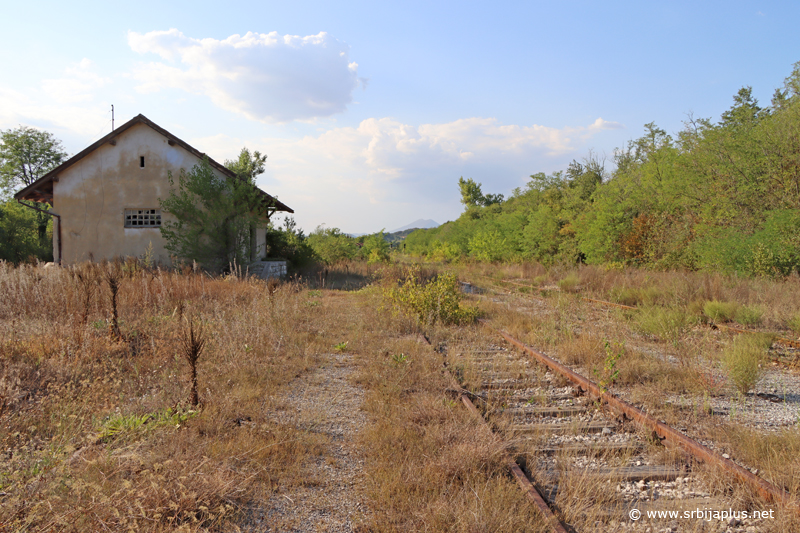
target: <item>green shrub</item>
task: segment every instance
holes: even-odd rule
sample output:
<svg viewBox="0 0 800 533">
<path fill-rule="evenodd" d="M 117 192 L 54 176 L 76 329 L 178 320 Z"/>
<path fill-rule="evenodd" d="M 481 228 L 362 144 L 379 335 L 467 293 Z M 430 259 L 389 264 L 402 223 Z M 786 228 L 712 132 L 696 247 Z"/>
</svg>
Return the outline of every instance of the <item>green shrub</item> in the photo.
<svg viewBox="0 0 800 533">
<path fill-rule="evenodd" d="M 565 277 L 558 281 L 557 284 L 562 291 L 567 292 L 577 292 L 580 281 L 579 277 L 575 273 L 570 273 Z"/>
<path fill-rule="evenodd" d="M 708 323 L 709 319 L 704 312 L 704 307 L 706 302 L 703 300 L 694 300 L 688 304 L 687 308 L 687 312 L 693 316 L 696 321 L 704 324 Z"/>
<path fill-rule="evenodd" d="M 455 243 L 449 243 L 437 242 L 434 246 L 433 250 L 427 255 L 429 260 L 441 262 L 454 262 L 459 260 L 462 254 L 461 249 Z"/>
<path fill-rule="evenodd" d="M 760 324 L 763 314 L 763 309 L 756 307 L 741 306 L 736 311 L 734 317 L 736 322 L 743 325 L 751 325 Z"/>
<path fill-rule="evenodd" d="M 436 323 L 449 324 L 463 324 L 473 322 L 478 318 L 478 310 L 473 307 L 466 307 L 461 305 L 462 295 L 455 275 L 449 272 L 441 273 L 430 280 L 423 280 L 420 274 L 420 268 L 417 264 L 406 270 L 405 278 L 399 287 L 393 287 L 384 291 L 384 296 L 396 310 L 400 310 L 416 318 L 422 324 L 431 325 Z"/>
<path fill-rule="evenodd" d="M 31 259 L 53 261 L 52 244 L 52 232 L 53 224 L 49 217 L 28 208 L 14 201 L 10 200 L 0 204 L 0 261 L 8 261 L 15 264 Z"/>
<path fill-rule="evenodd" d="M 703 309 L 705 315 L 714 322 L 729 322 L 733 320 L 739 308 L 739 304 L 735 302 L 722 302 L 715 300 L 713 301 L 705 302 Z"/>
<path fill-rule="evenodd" d="M 731 379 L 740 393 L 745 394 L 753 388 L 763 374 L 763 365 L 766 359 L 765 339 L 758 335 L 743 334 L 734 338 L 733 342 L 723 355 L 723 361 Z"/>
<path fill-rule="evenodd" d="M 469 241 L 469 248 L 470 254 L 479 261 L 486 262 L 492 262 L 499 261 L 504 258 L 507 246 L 507 239 L 497 230 L 486 231 L 480 230 Z"/>
<path fill-rule="evenodd" d="M 356 240 L 343 233 L 337 228 L 326 228 L 320 225 L 307 237 L 306 241 L 316 256 L 320 258 L 326 264 L 331 265 L 338 262 L 352 259 L 357 255 L 358 251 Z"/>
<path fill-rule="evenodd" d="M 676 343 L 698 322 L 697 318 L 683 309 L 667 308 L 652 306 L 642 308 L 636 316 L 635 321 L 636 328 L 641 332 L 647 334 L 654 335 L 662 340 Z"/>
<path fill-rule="evenodd" d="M 363 243 L 358 255 L 367 260 L 368 264 L 386 263 L 390 261 L 389 253 L 390 249 L 389 243 L 386 240 L 382 229 L 380 232 L 370 235 L 362 237 Z"/>
<path fill-rule="evenodd" d="M 610 298 L 615 302 L 631 306 L 645 305 L 652 306 L 659 302 L 663 296 L 663 291 L 657 287 L 637 288 L 615 288 L 611 289 Z"/>
</svg>

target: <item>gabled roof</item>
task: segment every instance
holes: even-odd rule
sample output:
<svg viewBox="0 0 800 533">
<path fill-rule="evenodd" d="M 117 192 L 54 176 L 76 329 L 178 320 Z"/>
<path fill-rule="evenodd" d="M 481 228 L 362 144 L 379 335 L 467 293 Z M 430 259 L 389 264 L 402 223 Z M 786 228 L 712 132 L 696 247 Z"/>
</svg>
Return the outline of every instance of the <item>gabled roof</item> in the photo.
<svg viewBox="0 0 800 533">
<path fill-rule="evenodd" d="M 14 195 L 17 200 L 24 200 L 53 203 L 53 182 L 57 180 L 58 174 L 76 163 L 101 146 L 107 143 L 116 144 L 116 138 L 132 127 L 138 124 L 145 124 L 168 139 L 168 143 L 172 146 L 177 145 L 194 155 L 201 160 L 206 158 L 211 166 L 226 176 L 233 179 L 240 179 L 235 173 L 156 124 L 143 115 L 140 114 L 114 130 L 69 159 Z M 292 209 L 257 187 L 255 189 L 261 194 L 265 205 L 279 211 L 294 213 Z"/>
</svg>

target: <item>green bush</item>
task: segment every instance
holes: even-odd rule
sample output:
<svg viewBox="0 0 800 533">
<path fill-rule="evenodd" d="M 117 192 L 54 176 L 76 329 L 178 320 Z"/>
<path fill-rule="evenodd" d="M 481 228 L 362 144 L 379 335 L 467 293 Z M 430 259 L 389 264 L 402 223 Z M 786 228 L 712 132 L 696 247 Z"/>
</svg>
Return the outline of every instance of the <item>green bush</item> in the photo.
<svg viewBox="0 0 800 533">
<path fill-rule="evenodd" d="M 796 333 L 800 333 L 800 314 L 796 314 L 790 319 L 789 319 L 787 323 L 788 327 Z"/>
<path fill-rule="evenodd" d="M 477 232 L 469 241 L 469 248 L 470 254 L 479 261 L 486 262 L 493 262 L 501 260 L 506 256 L 505 251 L 507 247 L 507 240 L 498 230 L 484 231 Z"/>
<path fill-rule="evenodd" d="M 326 264 L 331 265 L 341 261 L 352 259 L 355 257 L 358 251 L 356 240 L 349 236 L 343 233 L 337 228 L 326 228 L 320 225 L 310 234 L 306 240 L 316 256 L 320 258 Z"/>
<path fill-rule="evenodd" d="M 735 302 L 722 302 L 715 300 L 713 301 L 709 301 L 704 304 L 703 311 L 708 318 L 715 322 L 729 322 L 734 319 L 739 308 L 739 304 Z"/>
<path fill-rule="evenodd" d="M 565 277 L 558 281 L 557 284 L 562 291 L 567 292 L 577 292 L 580 281 L 580 279 L 575 273 L 570 273 Z"/>
<path fill-rule="evenodd" d="M 315 262 L 317 258 L 314 252 L 302 230 L 297 227 L 293 217 L 288 217 L 284 219 L 284 227 L 282 228 L 270 225 L 267 229 L 266 239 L 268 244 L 265 259 L 270 258 L 283 258 L 289 261 L 291 266 L 300 268 L 308 266 Z"/>
<path fill-rule="evenodd" d="M 458 261 L 462 254 L 460 248 L 455 244 L 452 243 L 436 242 L 433 249 L 428 255 L 429 260 L 441 262 L 454 262 Z"/>
<path fill-rule="evenodd" d="M 419 265 L 414 265 L 405 272 L 404 278 L 399 287 L 393 287 L 384 291 L 384 298 L 389 301 L 395 310 L 399 310 L 416 318 L 421 324 L 432 325 L 436 323 L 447 324 L 463 324 L 473 322 L 478 318 L 478 310 L 473 307 L 466 307 L 461 305 L 462 295 L 455 275 L 449 272 L 441 273 L 429 280 L 422 279 Z"/>
<path fill-rule="evenodd" d="M 731 379 L 740 393 L 745 394 L 753 388 L 763 374 L 763 365 L 766 361 L 766 350 L 765 345 L 766 341 L 762 336 L 756 335 L 743 334 L 734 338 L 733 342 L 723 355 L 723 361 Z"/>
<path fill-rule="evenodd" d="M 760 324 L 763 314 L 763 309 L 756 307 L 741 306 L 736 311 L 734 317 L 736 322 L 743 325 L 751 325 Z"/>
<path fill-rule="evenodd" d="M 362 237 L 363 242 L 359 254 L 362 258 L 366 259 L 369 264 L 385 263 L 390 261 L 389 253 L 390 247 L 384 236 L 383 229 L 380 232 Z"/>
<path fill-rule="evenodd" d="M 610 295 L 611 299 L 616 302 L 625 305 L 633 306 L 644 305 L 652 306 L 659 302 L 663 297 L 663 291 L 657 287 L 648 287 L 646 288 L 612 288 Z"/>
<path fill-rule="evenodd" d="M 654 335 L 662 340 L 677 343 L 693 326 L 697 324 L 697 318 L 690 313 L 683 309 L 665 308 L 654 306 L 649 306 L 640 309 L 639 313 L 635 316 L 635 326 L 641 332 L 647 334 Z"/>
<path fill-rule="evenodd" d="M 52 244 L 52 221 L 49 216 L 37 212 L 14 201 L 9 201 L 0 204 L 0 261 L 8 261 L 15 264 L 31 259 L 37 259 L 43 261 L 53 261 Z"/>
</svg>

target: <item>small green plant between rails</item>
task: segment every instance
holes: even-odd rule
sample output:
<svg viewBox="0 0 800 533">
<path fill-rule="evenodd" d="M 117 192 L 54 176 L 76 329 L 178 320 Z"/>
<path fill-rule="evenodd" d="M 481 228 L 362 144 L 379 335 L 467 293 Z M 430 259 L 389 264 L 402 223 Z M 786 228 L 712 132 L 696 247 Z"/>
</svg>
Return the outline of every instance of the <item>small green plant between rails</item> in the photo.
<svg viewBox="0 0 800 533">
<path fill-rule="evenodd" d="M 444 324 L 464 324 L 474 322 L 478 317 L 478 308 L 466 306 L 461 304 L 462 296 L 455 273 L 447 272 L 440 273 L 430 280 L 421 279 L 419 265 L 414 265 L 405 270 L 404 277 L 399 286 L 392 287 L 384 290 L 383 296 L 392 306 L 395 312 L 400 311 L 416 318 L 421 324 L 432 325 L 437 323 Z"/>
<path fill-rule="evenodd" d="M 403 353 L 398 354 L 394 354 L 391 356 L 393 365 L 398 367 L 406 364 L 410 363 L 408 356 Z"/>
<path fill-rule="evenodd" d="M 620 370 L 616 367 L 619 360 L 625 352 L 624 343 L 615 343 L 605 340 L 604 343 L 605 356 L 603 369 L 599 371 L 594 369 L 594 373 L 598 380 L 598 385 L 602 393 L 607 392 L 609 387 L 614 383 L 619 376 Z"/>
<path fill-rule="evenodd" d="M 344 341 L 336 344 L 333 346 L 336 351 L 341 353 L 345 351 L 346 351 L 348 345 L 348 341 Z"/>
</svg>

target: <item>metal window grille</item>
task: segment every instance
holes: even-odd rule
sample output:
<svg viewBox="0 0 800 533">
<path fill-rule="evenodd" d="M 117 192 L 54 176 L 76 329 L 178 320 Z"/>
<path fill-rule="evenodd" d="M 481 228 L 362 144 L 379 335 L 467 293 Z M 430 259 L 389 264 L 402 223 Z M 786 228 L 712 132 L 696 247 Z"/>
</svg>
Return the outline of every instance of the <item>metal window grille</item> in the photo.
<svg viewBox="0 0 800 533">
<path fill-rule="evenodd" d="M 125 222 L 124 227 L 131 228 L 160 227 L 161 225 L 161 211 L 158 209 L 125 209 Z"/>
</svg>

